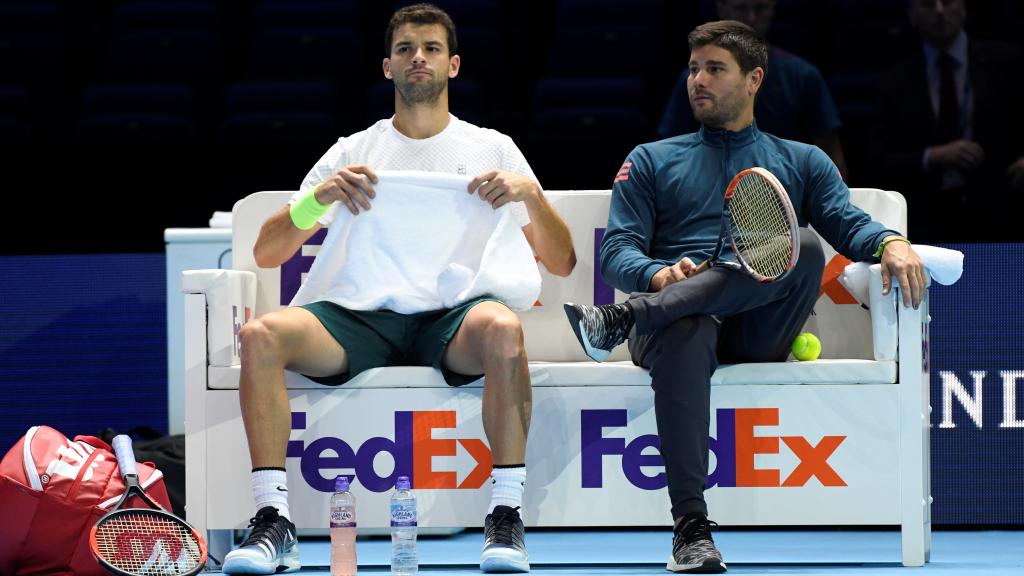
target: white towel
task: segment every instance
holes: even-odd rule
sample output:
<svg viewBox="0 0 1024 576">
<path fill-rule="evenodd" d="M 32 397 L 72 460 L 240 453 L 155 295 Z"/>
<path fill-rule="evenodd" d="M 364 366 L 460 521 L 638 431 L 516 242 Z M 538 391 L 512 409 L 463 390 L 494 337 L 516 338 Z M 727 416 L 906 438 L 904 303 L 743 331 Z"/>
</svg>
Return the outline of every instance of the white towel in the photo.
<svg viewBox="0 0 1024 576">
<path fill-rule="evenodd" d="M 467 189 L 471 177 L 440 173 L 411 171 L 397 172 L 381 171 L 371 209 L 354 216 L 341 205 L 309 274 L 290 304 L 294 306 L 325 299 L 352 310 L 390 310 L 405 314 L 452 308 L 477 297 L 491 295 L 515 310 L 529 310 L 540 294 L 541 281 L 534 255 L 508 205 L 496 210 Z"/>
<path fill-rule="evenodd" d="M 917 253 L 931 278 L 936 282 L 943 285 L 950 285 L 958 281 L 962 274 L 964 256 L 962 252 L 928 245 L 912 245 L 913 250 Z M 861 303 L 867 305 L 868 301 L 868 293 L 869 271 L 870 266 L 879 266 L 879 264 L 870 264 L 866 262 L 856 262 L 846 266 L 839 279 L 845 288 Z"/>
</svg>

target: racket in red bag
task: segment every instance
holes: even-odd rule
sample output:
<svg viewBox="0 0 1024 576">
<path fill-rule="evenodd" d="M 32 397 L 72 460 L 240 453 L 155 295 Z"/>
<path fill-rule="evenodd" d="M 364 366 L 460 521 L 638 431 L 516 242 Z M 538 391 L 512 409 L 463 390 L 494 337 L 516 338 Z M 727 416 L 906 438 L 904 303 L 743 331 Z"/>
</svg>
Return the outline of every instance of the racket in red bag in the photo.
<svg viewBox="0 0 1024 576">
<path fill-rule="evenodd" d="M 130 436 L 121 435 L 113 438 L 112 445 L 125 485 L 125 491 L 112 510 L 97 521 L 90 531 L 89 544 L 92 553 L 102 567 L 112 574 L 120 576 L 192 576 L 202 571 L 207 561 L 207 544 L 197 531 L 183 520 L 169 512 L 148 496 L 139 485 L 137 467 Z M 122 508 L 132 495 L 142 499 L 150 508 Z"/>
</svg>

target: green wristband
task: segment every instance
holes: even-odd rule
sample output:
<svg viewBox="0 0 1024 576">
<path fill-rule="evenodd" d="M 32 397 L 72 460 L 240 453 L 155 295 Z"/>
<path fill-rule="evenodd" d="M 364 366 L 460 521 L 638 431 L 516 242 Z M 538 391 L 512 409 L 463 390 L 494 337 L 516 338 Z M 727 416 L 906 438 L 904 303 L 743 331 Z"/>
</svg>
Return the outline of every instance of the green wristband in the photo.
<svg viewBox="0 0 1024 576">
<path fill-rule="evenodd" d="M 890 235 L 883 239 L 880 244 L 873 256 L 879 258 L 881 257 L 887 244 L 891 242 L 904 242 L 908 244 L 911 244 L 909 240 L 901 236 L 895 235 Z"/>
<path fill-rule="evenodd" d="M 317 221 L 327 210 L 330 207 L 322 204 L 316 199 L 315 190 L 308 193 L 291 205 L 289 211 L 292 222 L 298 228 L 302 230 L 307 230 L 313 228 Z"/>
</svg>

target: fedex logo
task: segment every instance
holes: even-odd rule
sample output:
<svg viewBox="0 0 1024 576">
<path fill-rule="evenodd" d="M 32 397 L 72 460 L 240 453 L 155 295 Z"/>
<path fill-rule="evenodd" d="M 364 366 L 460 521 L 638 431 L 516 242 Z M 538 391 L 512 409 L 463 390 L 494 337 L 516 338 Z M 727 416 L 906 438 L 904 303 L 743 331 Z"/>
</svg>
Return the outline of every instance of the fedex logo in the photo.
<svg viewBox="0 0 1024 576">
<path fill-rule="evenodd" d="M 232 320 L 233 342 L 233 352 L 235 356 L 239 356 L 241 347 L 240 338 L 240 328 L 251 319 L 252 309 L 248 306 L 244 306 L 244 317 L 239 321 L 238 306 L 232 304 Z"/>
<path fill-rule="evenodd" d="M 360 483 L 370 491 L 383 492 L 392 488 L 400 475 L 408 476 L 416 489 L 477 489 L 488 479 L 492 468 L 492 455 L 486 444 L 480 438 L 463 438 L 453 439 L 433 438 L 433 429 L 456 428 L 456 412 L 452 410 L 436 411 L 402 411 L 394 413 L 394 439 L 373 436 L 356 447 L 340 438 L 328 437 L 318 438 L 306 444 L 300 440 L 289 440 L 287 447 L 287 458 L 299 458 L 302 477 L 311 487 L 322 492 L 334 492 L 334 477 L 343 472 L 352 471 Z M 460 445 L 476 463 L 474 469 L 459 483 L 456 471 L 434 470 L 433 457 L 456 456 Z M 379 476 L 374 467 L 374 459 L 381 454 L 389 454 L 395 463 L 391 475 Z M 291 430 L 307 429 L 306 412 L 293 412 Z"/>
<path fill-rule="evenodd" d="M 755 427 L 779 426 L 779 408 L 738 408 L 716 410 L 717 438 L 709 438 L 709 448 L 718 461 L 715 469 L 708 477 L 707 487 L 800 487 L 814 477 L 824 486 L 847 486 L 846 482 L 827 462 L 847 436 L 824 436 L 815 445 L 802 436 L 757 435 Z M 604 438 L 604 428 L 625 426 L 627 422 L 626 409 L 583 410 L 581 414 L 582 488 L 599 488 L 603 486 L 602 461 L 605 456 L 620 456 L 623 473 L 633 486 L 648 490 L 660 489 L 668 485 L 664 472 L 649 474 L 643 470 L 648 467 L 663 469 L 659 438 L 655 434 L 642 435 L 627 443 L 625 438 Z M 783 480 L 779 469 L 755 468 L 755 456 L 759 454 L 779 454 L 781 442 L 800 462 Z M 643 453 L 649 447 L 660 451 L 656 453 Z"/>
</svg>

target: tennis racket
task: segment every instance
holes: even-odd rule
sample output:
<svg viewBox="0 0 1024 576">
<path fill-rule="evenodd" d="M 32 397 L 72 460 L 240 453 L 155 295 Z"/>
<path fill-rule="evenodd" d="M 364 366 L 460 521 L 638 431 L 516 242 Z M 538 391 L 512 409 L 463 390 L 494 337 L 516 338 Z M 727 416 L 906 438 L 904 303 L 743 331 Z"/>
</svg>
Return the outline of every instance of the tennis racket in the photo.
<svg viewBox="0 0 1024 576">
<path fill-rule="evenodd" d="M 711 267 L 720 266 L 744 271 L 760 282 L 773 282 L 781 279 L 795 267 L 799 254 L 799 228 L 794 209 L 787 193 L 777 178 L 765 168 L 755 167 L 740 171 L 732 180 L 726 190 L 719 238 L 711 257 L 699 265 L 691 275 L 699 273 Z M 723 249 L 728 242 L 736 258 L 736 262 L 721 258 Z"/>
<path fill-rule="evenodd" d="M 125 491 L 112 510 L 97 521 L 90 531 L 89 543 L 92 554 L 109 573 L 121 576 L 192 576 L 203 570 L 207 557 L 207 549 L 203 538 L 186 522 L 170 513 L 148 496 L 139 485 L 137 467 L 130 436 L 120 435 L 113 439 L 112 444 L 125 485 Z M 121 508 L 132 495 L 140 497 L 150 508 Z"/>
</svg>

